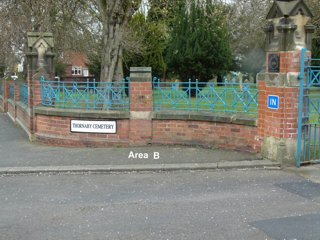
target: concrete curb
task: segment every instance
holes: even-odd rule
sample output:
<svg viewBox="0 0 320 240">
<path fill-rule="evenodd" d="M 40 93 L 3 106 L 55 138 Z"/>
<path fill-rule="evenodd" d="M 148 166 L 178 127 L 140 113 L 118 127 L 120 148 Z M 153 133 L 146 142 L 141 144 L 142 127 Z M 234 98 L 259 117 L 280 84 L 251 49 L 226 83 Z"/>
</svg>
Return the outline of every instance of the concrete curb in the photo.
<svg viewBox="0 0 320 240">
<path fill-rule="evenodd" d="M 280 164 L 278 163 L 266 160 L 255 160 L 251 161 L 236 161 L 230 162 L 208 163 L 193 163 L 171 164 L 148 164 L 126 165 L 87 165 L 65 166 L 47 166 L 25 167 L 8 167 L 0 168 L 0 175 L 8 175 L 31 174 L 40 174 L 44 173 L 59 174 L 86 173 L 105 173 L 128 172 L 145 172 L 149 171 L 153 172 L 168 171 L 176 171 L 209 170 L 239 169 L 248 169 L 250 168 L 267 169 L 273 170 L 280 169 Z"/>
</svg>

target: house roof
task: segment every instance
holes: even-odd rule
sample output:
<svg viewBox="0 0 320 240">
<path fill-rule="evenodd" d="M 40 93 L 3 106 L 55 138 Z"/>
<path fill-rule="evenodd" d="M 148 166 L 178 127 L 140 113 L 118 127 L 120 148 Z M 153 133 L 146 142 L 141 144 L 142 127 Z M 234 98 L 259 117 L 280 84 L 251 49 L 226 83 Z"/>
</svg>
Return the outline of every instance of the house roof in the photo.
<svg viewBox="0 0 320 240">
<path fill-rule="evenodd" d="M 296 16 L 300 11 L 302 15 L 308 16 L 312 18 L 313 16 L 312 12 L 310 10 L 303 0 L 286 0 L 288 1 L 282 0 L 275 0 L 267 16 L 267 19 L 271 19 L 280 17 L 289 16 Z"/>
<path fill-rule="evenodd" d="M 81 52 L 74 51 L 68 50 L 70 51 L 65 51 L 63 54 L 62 60 L 64 64 L 75 66 L 79 66 L 83 67 L 88 65 L 88 59 L 86 54 Z"/>
</svg>

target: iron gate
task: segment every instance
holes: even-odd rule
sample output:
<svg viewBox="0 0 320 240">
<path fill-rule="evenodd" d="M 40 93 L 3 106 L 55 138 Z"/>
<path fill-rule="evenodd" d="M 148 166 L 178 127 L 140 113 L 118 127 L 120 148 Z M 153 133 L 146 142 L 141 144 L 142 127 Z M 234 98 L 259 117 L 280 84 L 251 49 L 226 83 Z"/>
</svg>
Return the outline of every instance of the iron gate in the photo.
<svg viewBox="0 0 320 240">
<path fill-rule="evenodd" d="M 312 163 L 320 163 L 320 59 L 314 59 L 306 57 L 306 49 L 303 49 L 301 54 L 300 79 L 300 89 L 299 106 L 298 129 L 297 157 L 296 162 L 297 167 L 301 167 L 301 164 Z"/>
</svg>

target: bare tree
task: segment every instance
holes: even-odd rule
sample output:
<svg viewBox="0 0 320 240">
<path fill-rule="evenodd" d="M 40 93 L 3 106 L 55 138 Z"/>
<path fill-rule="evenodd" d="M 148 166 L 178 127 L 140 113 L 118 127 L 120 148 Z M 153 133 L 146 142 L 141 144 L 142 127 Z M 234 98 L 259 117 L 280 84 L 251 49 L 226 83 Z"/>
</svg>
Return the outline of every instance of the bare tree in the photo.
<svg viewBox="0 0 320 240">
<path fill-rule="evenodd" d="M 123 67 L 122 63 L 124 46 L 124 40 L 129 21 L 135 12 L 139 9 L 142 0 L 99 0 L 99 6 L 103 26 L 102 35 L 103 40 L 101 61 L 101 81 L 118 81 L 122 80 L 123 72 Z"/>
<path fill-rule="evenodd" d="M 3 0 L 0 4 L 0 58 L 3 60 L 2 65 L 11 65 L 14 63 L 9 59 L 22 58 L 26 41 L 26 33 L 30 31 L 53 32 L 56 40 L 56 49 L 59 53 L 67 49 L 81 50 L 86 52 L 90 49 L 94 49 L 96 45 L 100 43 L 97 39 L 97 32 L 99 32 L 99 20 L 85 8 L 81 0 L 61 0 L 57 1 L 51 0 Z"/>
</svg>

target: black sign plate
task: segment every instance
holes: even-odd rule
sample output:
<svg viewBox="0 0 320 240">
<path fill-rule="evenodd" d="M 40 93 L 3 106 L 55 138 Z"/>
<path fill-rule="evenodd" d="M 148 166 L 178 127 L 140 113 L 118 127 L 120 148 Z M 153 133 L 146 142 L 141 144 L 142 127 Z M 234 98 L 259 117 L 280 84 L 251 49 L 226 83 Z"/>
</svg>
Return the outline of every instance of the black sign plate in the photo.
<svg viewBox="0 0 320 240">
<path fill-rule="evenodd" d="M 268 55 L 268 72 L 273 73 L 279 73 L 280 71 L 280 54 L 277 54 L 273 53 Z"/>
</svg>

